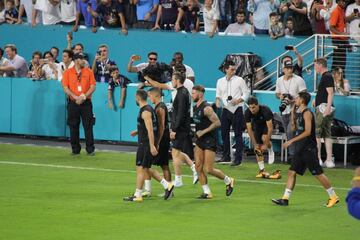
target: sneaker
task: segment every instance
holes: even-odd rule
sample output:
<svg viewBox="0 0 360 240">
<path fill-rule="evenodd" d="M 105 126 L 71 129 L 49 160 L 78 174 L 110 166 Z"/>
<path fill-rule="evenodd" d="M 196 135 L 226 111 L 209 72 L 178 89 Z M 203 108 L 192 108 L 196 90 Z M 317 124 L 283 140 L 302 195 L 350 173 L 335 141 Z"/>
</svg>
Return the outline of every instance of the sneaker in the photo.
<svg viewBox="0 0 360 240">
<path fill-rule="evenodd" d="M 204 193 L 202 194 L 197 198 L 200 199 L 212 199 L 213 197 L 211 193 L 208 194 Z"/>
<path fill-rule="evenodd" d="M 288 206 L 289 202 L 288 204 L 289 200 L 287 199 L 272 199 L 272 202 L 276 204 L 276 205 L 283 206 Z"/>
<path fill-rule="evenodd" d="M 319 159 L 319 164 L 322 168 L 324 165 L 324 164 L 322 160 L 323 159 Z"/>
<path fill-rule="evenodd" d="M 332 207 L 339 202 L 339 197 L 335 195 L 335 196 L 330 198 L 329 200 L 328 198 L 328 201 L 326 205 L 327 208 L 331 208 Z"/>
<path fill-rule="evenodd" d="M 124 201 L 141 202 L 143 201 L 143 198 L 141 197 L 137 197 L 133 195 L 134 196 L 131 196 L 123 198 Z"/>
<path fill-rule="evenodd" d="M 256 178 L 269 178 L 270 174 L 267 172 L 263 170 L 260 170 L 258 174 L 257 173 Z"/>
<path fill-rule="evenodd" d="M 324 163 L 327 169 L 328 168 L 334 168 L 335 167 L 335 163 L 331 160 L 326 160 Z"/>
<path fill-rule="evenodd" d="M 281 170 L 276 170 L 276 171 L 272 173 L 269 177 L 269 179 L 281 179 Z"/>
<path fill-rule="evenodd" d="M 149 191 L 144 190 L 142 193 L 142 197 L 148 198 L 146 197 L 151 197 L 151 192 Z"/>
<path fill-rule="evenodd" d="M 268 164 L 273 164 L 275 160 L 275 155 L 273 149 L 271 149 L 273 148 L 269 149 L 268 154 Z"/>
<path fill-rule="evenodd" d="M 165 194 L 165 192 L 159 194 L 156 196 L 163 198 L 164 198 Z M 175 192 L 172 192 L 170 198 L 171 196 L 171 198 L 175 196 L 174 193 Z"/>
<path fill-rule="evenodd" d="M 193 184 L 195 185 L 199 180 L 199 178 L 197 172 L 194 172 L 193 175 Z"/>
<path fill-rule="evenodd" d="M 173 185 L 175 186 L 173 187 L 182 187 L 183 186 L 183 182 L 181 181 L 174 181 Z"/>
<path fill-rule="evenodd" d="M 165 189 L 164 200 L 167 200 L 171 195 L 174 189 L 174 184 L 170 183 L 169 182 L 168 187 L 169 188 Z"/>
<path fill-rule="evenodd" d="M 230 196 L 232 194 L 234 186 L 235 179 L 234 178 L 230 178 L 230 183 L 226 185 L 226 196 Z"/>
<path fill-rule="evenodd" d="M 232 162 L 230 166 L 234 167 L 239 166 L 241 166 L 241 162 Z"/>
</svg>

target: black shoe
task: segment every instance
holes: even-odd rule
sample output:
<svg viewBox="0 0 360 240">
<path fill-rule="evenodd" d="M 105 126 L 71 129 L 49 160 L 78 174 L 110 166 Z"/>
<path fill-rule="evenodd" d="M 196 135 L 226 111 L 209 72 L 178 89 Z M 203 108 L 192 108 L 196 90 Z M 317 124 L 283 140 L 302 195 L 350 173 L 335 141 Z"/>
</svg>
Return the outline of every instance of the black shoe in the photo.
<svg viewBox="0 0 360 240">
<path fill-rule="evenodd" d="M 288 206 L 289 203 L 287 202 L 289 202 L 288 199 L 272 199 L 272 202 L 280 206 Z"/>
<path fill-rule="evenodd" d="M 94 151 L 86 154 L 89 156 L 95 156 L 95 152 Z"/>
<path fill-rule="evenodd" d="M 171 196 L 174 189 L 174 184 L 170 183 L 169 184 L 167 189 L 165 189 L 164 200 L 166 200 Z"/>
<path fill-rule="evenodd" d="M 80 155 L 80 152 L 72 152 L 71 155 L 73 156 Z"/>
<path fill-rule="evenodd" d="M 234 162 L 229 166 L 234 166 L 232 167 L 237 166 L 241 166 L 241 162 Z"/>
<path fill-rule="evenodd" d="M 226 185 L 226 196 L 230 196 L 232 193 L 233 192 L 235 179 L 234 178 L 230 178 L 230 183 Z"/>
<path fill-rule="evenodd" d="M 204 193 L 202 194 L 197 198 L 200 199 L 212 199 L 213 197 L 211 193 L 208 194 Z"/>
<path fill-rule="evenodd" d="M 231 159 L 229 158 L 222 157 L 222 158 L 216 161 L 216 162 L 223 163 L 230 163 L 231 161 Z"/>
</svg>

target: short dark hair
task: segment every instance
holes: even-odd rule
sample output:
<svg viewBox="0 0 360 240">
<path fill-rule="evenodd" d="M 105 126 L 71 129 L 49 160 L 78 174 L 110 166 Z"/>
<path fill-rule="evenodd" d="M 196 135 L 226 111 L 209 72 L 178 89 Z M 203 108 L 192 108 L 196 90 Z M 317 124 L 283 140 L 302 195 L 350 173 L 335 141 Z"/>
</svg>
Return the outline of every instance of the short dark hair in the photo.
<svg viewBox="0 0 360 240">
<path fill-rule="evenodd" d="M 314 62 L 321 65 L 325 68 L 327 67 L 327 62 L 326 58 L 318 58 L 314 60 Z"/>
<path fill-rule="evenodd" d="M 81 43 L 77 43 L 73 46 L 72 50 L 73 48 L 74 50 L 75 46 L 79 46 L 83 49 L 81 50 L 84 50 L 83 44 Z"/>
<path fill-rule="evenodd" d="M 49 51 L 47 51 L 43 53 L 43 57 L 45 60 L 46 55 L 49 54 L 52 56 L 50 57 L 54 57 L 52 53 Z"/>
<path fill-rule="evenodd" d="M 289 21 L 293 22 L 293 19 L 290 15 L 286 20 L 286 22 Z"/>
<path fill-rule="evenodd" d="M 254 105 L 252 104 L 257 105 L 260 103 L 258 103 L 258 99 L 254 96 L 250 96 L 247 103 L 249 105 Z"/>
<path fill-rule="evenodd" d="M 32 58 L 34 58 L 34 56 L 38 55 L 36 56 L 40 56 L 41 59 L 42 55 L 43 54 L 39 51 L 35 51 L 34 53 L 33 51 Z"/>
<path fill-rule="evenodd" d="M 151 88 L 147 91 L 153 93 L 154 93 L 159 96 L 161 97 L 162 96 L 162 92 L 160 88 L 154 87 Z"/>
<path fill-rule="evenodd" d="M 205 88 L 201 85 L 197 85 L 192 88 L 192 89 L 200 92 L 205 93 Z"/>
<path fill-rule="evenodd" d="M 50 48 L 51 49 L 49 50 L 54 49 L 59 53 L 59 48 L 58 48 L 55 46 L 54 46 Z"/>
<path fill-rule="evenodd" d="M 240 9 L 237 13 L 237 15 L 246 15 L 245 11 L 241 10 Z"/>
<path fill-rule="evenodd" d="M 179 80 L 181 84 L 183 84 L 185 80 L 185 73 L 175 71 L 173 74 L 173 77 L 178 80 Z"/>
<path fill-rule="evenodd" d="M 269 15 L 270 18 L 275 16 L 275 18 L 278 14 L 275 12 L 271 12 Z"/>
<path fill-rule="evenodd" d="M 186 71 L 186 67 L 181 63 L 175 63 L 174 67 L 174 71 L 184 73 L 185 75 Z"/>
<path fill-rule="evenodd" d="M 153 55 L 157 56 L 159 55 L 155 52 L 149 52 L 147 56 L 150 57 L 148 56 Z"/>
<path fill-rule="evenodd" d="M 183 53 L 181 52 L 175 52 L 174 55 L 178 55 L 181 56 L 182 60 L 183 58 Z"/>
<path fill-rule="evenodd" d="M 299 97 L 304 101 L 305 105 L 308 105 L 309 101 L 310 103 L 311 97 L 311 96 L 308 92 L 304 91 L 299 93 Z"/>
<path fill-rule="evenodd" d="M 285 55 L 285 56 L 281 58 L 281 63 L 284 63 L 284 61 L 286 58 L 290 58 L 291 61 L 293 61 L 293 58 L 291 56 L 287 55 Z"/>
<path fill-rule="evenodd" d="M 147 92 L 145 90 L 141 89 L 140 89 L 136 91 L 136 96 L 139 96 L 142 101 L 146 101 L 147 99 Z"/>
<path fill-rule="evenodd" d="M 233 61 L 229 60 L 225 62 L 223 66 L 224 68 L 224 70 L 226 70 L 231 66 L 235 66 L 236 65 Z"/>
<path fill-rule="evenodd" d="M 73 59 L 73 55 L 74 55 L 73 51 L 68 49 L 66 49 L 62 51 L 64 52 L 62 53 L 67 53 L 69 57 L 69 58 Z"/>
<path fill-rule="evenodd" d="M 13 44 L 8 44 L 6 45 L 5 45 L 4 49 L 10 48 L 13 52 L 14 50 L 16 54 L 17 53 L 17 49 L 15 45 Z"/>
</svg>

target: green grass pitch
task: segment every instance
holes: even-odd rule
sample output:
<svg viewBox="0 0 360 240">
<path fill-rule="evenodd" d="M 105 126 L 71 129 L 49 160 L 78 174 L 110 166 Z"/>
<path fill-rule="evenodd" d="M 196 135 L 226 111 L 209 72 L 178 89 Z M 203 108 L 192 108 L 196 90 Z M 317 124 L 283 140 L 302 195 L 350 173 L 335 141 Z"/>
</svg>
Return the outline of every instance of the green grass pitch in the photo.
<svg viewBox="0 0 360 240">
<path fill-rule="evenodd" d="M 133 193 L 135 187 L 134 154 L 99 152 L 93 157 L 83 155 L 71 157 L 68 149 L 0 144 L 0 240 L 63 240 L 80 239 L 93 240 L 122 239 L 126 240 L 139 239 L 271 239 L 360 239 L 360 222 L 348 215 L 345 200 L 353 173 L 347 169 L 331 169 L 325 171 L 340 197 L 340 203 L 331 209 L 324 208 L 328 195 L 308 172 L 302 177 L 298 177 L 297 185 L 287 208 L 273 205 L 269 199 L 282 196 L 288 166 L 281 164 L 266 166 L 268 171 L 282 170 L 283 176 L 282 180 L 258 180 L 254 177 L 257 172 L 257 165 L 252 162 L 246 162 L 240 167 L 218 166 L 227 174 L 236 178 L 234 193 L 231 197 L 226 197 L 224 182 L 213 178 L 208 179 L 214 196 L 213 200 L 200 200 L 195 198 L 201 194 L 201 186 L 191 184 L 191 177 L 184 178 L 185 186 L 175 190 L 175 197 L 167 201 L 155 196 L 163 191 L 159 183 L 153 181 L 153 197 L 146 199 L 141 203 L 123 202 L 122 198 Z M 183 167 L 184 174 L 190 175 L 189 168 Z"/>
</svg>

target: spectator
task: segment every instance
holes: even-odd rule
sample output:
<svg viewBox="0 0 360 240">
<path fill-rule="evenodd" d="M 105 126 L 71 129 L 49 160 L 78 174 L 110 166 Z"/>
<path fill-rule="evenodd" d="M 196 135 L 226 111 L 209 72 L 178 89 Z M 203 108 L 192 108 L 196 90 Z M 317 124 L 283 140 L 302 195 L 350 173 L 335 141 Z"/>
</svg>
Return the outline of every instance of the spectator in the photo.
<svg viewBox="0 0 360 240">
<path fill-rule="evenodd" d="M 95 11 L 97 7 L 97 1 L 95 0 L 79 0 L 77 1 L 76 10 L 76 16 L 75 23 L 73 27 L 73 32 L 77 32 L 79 25 L 81 17 L 82 16 L 84 20 L 84 23 L 86 27 L 90 27 L 92 28 L 92 32 L 96 32 L 96 19 L 92 17 L 91 12 L 92 11 L 90 10 Z"/>
<path fill-rule="evenodd" d="M 42 58 L 42 53 L 39 51 L 35 51 L 32 55 L 32 59 L 29 66 L 29 71 L 27 77 L 32 79 L 37 80 L 41 79 L 41 68 L 40 61 Z"/>
<path fill-rule="evenodd" d="M 205 33 L 211 38 L 213 37 L 216 32 L 218 32 L 218 22 L 220 18 L 220 16 L 218 7 L 217 3 L 218 4 L 217 0 L 213 1 L 214 0 L 205 0 L 203 9 L 204 29 Z"/>
<path fill-rule="evenodd" d="M 346 31 L 346 24 L 345 11 L 346 1 L 344 0 L 337 0 L 337 6 L 333 12 L 332 13 L 329 21 L 330 25 L 330 31 L 332 35 L 348 35 Z M 346 36 L 343 36 L 339 37 L 332 37 L 332 42 L 335 47 L 336 47 L 333 52 L 333 54 L 332 71 L 336 67 L 341 67 L 345 72 L 346 64 L 346 52 L 348 44 L 348 39 Z"/>
<path fill-rule="evenodd" d="M 124 11 L 125 21 L 128 27 L 132 28 L 134 24 L 135 24 L 137 20 L 136 11 L 136 5 L 138 0 L 122 0 L 122 3 L 124 7 Z"/>
<path fill-rule="evenodd" d="M 58 80 L 61 81 L 62 81 L 62 77 L 64 72 L 68 69 L 74 67 L 75 64 L 73 60 L 73 52 L 71 50 L 67 49 L 63 50 L 62 58 L 62 62 L 59 63 L 59 69 Z"/>
<path fill-rule="evenodd" d="M 283 5 L 281 9 L 280 10 L 281 13 L 286 13 L 287 11 L 287 16 L 291 16 L 293 18 L 294 28 L 294 35 L 297 36 L 308 36 L 312 35 L 312 30 L 310 22 L 307 15 L 307 5 L 301 0 L 293 0 L 293 1 L 288 3 L 288 4 Z"/>
<path fill-rule="evenodd" d="M 326 29 L 325 21 L 322 15 L 321 14 L 325 8 L 322 0 L 314 0 L 311 6 L 310 11 L 310 18 L 312 22 L 313 28 L 315 33 L 320 34 L 329 34 L 329 32 L 327 28 Z"/>
<path fill-rule="evenodd" d="M 140 60 L 140 56 L 138 55 L 133 55 L 131 56 L 127 67 L 127 71 L 133 73 L 138 73 L 145 69 L 150 64 L 155 65 L 157 62 L 158 54 L 155 52 L 152 52 L 148 53 L 148 62 L 144 62 L 136 65 L 137 66 L 133 66 L 134 61 L 139 60 Z"/>
<path fill-rule="evenodd" d="M 151 29 L 154 30 L 160 29 L 164 30 L 174 30 L 175 28 L 175 23 L 177 19 L 178 11 L 178 5 L 176 0 L 159 0 L 159 4 L 157 14 L 156 20 L 154 28 Z"/>
<path fill-rule="evenodd" d="M 360 220 L 360 167 L 358 167 L 355 171 L 354 176 L 352 182 L 352 189 L 348 194 L 346 200 L 349 214 L 356 218 Z"/>
<path fill-rule="evenodd" d="M 279 21 L 279 17 L 276 12 L 274 12 L 269 15 L 270 19 L 270 21 L 269 34 L 271 39 L 276 39 L 280 37 L 284 36 L 284 27 L 282 23 L 280 22 Z"/>
<path fill-rule="evenodd" d="M 32 19 L 33 13 L 34 13 L 36 17 L 34 20 L 35 20 L 35 24 L 37 24 L 40 22 L 41 22 L 40 16 L 39 14 L 35 14 L 34 7 L 35 5 L 33 0 L 20 0 L 19 16 L 18 17 L 17 24 L 21 24 L 23 22 L 22 18 L 24 14 L 25 13 L 26 13 L 27 21 L 27 23 L 31 24 L 32 23 Z"/>
<path fill-rule="evenodd" d="M 200 9 L 197 0 L 188 0 L 185 5 L 180 8 L 179 9 L 177 20 L 175 24 L 175 31 L 180 31 L 181 27 L 181 22 L 183 18 L 183 28 L 186 32 L 190 32 L 195 33 L 199 31 L 199 26 L 200 22 L 199 13 Z"/>
<path fill-rule="evenodd" d="M 355 2 L 347 6 L 345 16 L 346 14 L 346 20 L 348 23 L 349 28 L 349 32 L 350 36 L 359 36 L 356 38 L 359 43 L 360 41 L 360 37 L 359 39 L 360 33 L 360 0 L 355 0 Z"/>
<path fill-rule="evenodd" d="M 290 61 L 287 56 L 283 62 L 283 71 L 284 75 L 277 79 L 276 84 L 276 90 L 275 88 L 276 97 L 282 101 L 278 104 L 285 107 L 278 108 L 280 109 L 282 122 L 288 139 L 293 138 L 293 132 L 291 128 L 291 111 L 294 106 L 294 101 L 296 97 L 297 97 L 299 93 L 307 90 L 305 82 L 301 77 L 293 73 L 294 66 L 292 61 Z M 289 162 L 293 159 L 294 155 L 294 150 L 295 152 L 294 146 L 290 145 L 288 153 L 289 155 L 288 160 Z"/>
<path fill-rule="evenodd" d="M 235 146 L 236 150 L 235 155 L 235 159 L 232 166 L 236 166 L 241 164 L 242 160 L 243 141 L 242 137 L 243 129 L 245 128 L 245 124 L 243 112 L 244 102 L 246 102 L 249 96 L 250 91 L 245 82 L 244 79 L 235 75 L 236 67 L 235 63 L 231 61 L 227 61 L 224 65 L 225 76 L 219 79 L 216 86 L 216 107 L 219 108 L 223 105 L 223 109 L 221 117 L 221 133 L 224 147 L 222 161 L 225 162 L 230 162 L 230 152 L 231 148 L 230 143 L 230 127 L 232 126 L 234 131 L 236 144 Z"/>
<path fill-rule="evenodd" d="M 121 88 L 120 96 L 121 95 L 118 105 L 119 108 L 124 108 L 127 86 L 130 82 L 128 78 L 124 76 L 119 73 L 119 70 L 116 66 L 110 69 L 110 71 L 111 77 L 109 81 L 108 90 L 108 105 L 110 109 L 114 109 L 113 100 L 113 94 L 114 90 L 117 86 Z"/>
<path fill-rule="evenodd" d="M 59 23 L 61 20 L 60 3 L 56 0 L 36 0 L 36 5 L 35 3 L 34 9 L 41 12 L 42 24 L 45 25 L 53 25 Z M 37 13 L 36 11 L 33 15 L 33 25 L 35 24 L 36 26 L 35 19 Z"/>
<path fill-rule="evenodd" d="M 173 59 L 171 63 L 170 64 L 171 66 L 175 66 L 177 64 L 183 64 L 186 69 L 185 75 L 186 73 L 186 78 L 192 81 L 193 82 L 195 82 L 195 75 L 193 69 L 189 66 L 183 63 L 184 58 L 182 52 L 175 52 L 173 56 Z M 191 89 L 190 93 L 192 91 Z"/>
<path fill-rule="evenodd" d="M 343 69 L 339 67 L 337 67 L 333 70 L 333 74 L 335 89 L 335 93 L 346 96 L 350 95 L 351 88 L 348 80 L 344 79 L 343 74 Z"/>
<path fill-rule="evenodd" d="M 245 22 L 246 18 L 246 15 L 244 11 L 239 11 L 236 16 L 236 22 L 228 25 L 224 33 L 227 34 L 234 34 L 243 36 L 246 35 L 254 35 L 253 26 Z"/>
<path fill-rule="evenodd" d="M 0 23 L 1 25 L 4 21 L 5 23 L 5 11 L 4 2 L 2 1 L 0 1 Z"/>
<path fill-rule="evenodd" d="M 39 61 L 42 66 L 41 69 L 41 76 L 47 80 L 51 80 L 50 79 L 54 80 L 58 80 L 59 74 L 59 65 L 56 63 L 55 62 L 53 55 L 50 51 L 48 51 L 43 54 L 43 59 Z"/>
<path fill-rule="evenodd" d="M 337 3 L 336 5 L 335 0 L 325 0 L 323 5 L 324 7 L 320 9 L 320 13 L 319 13 L 321 18 L 324 19 L 326 29 L 329 33 L 330 29 L 330 25 L 329 21 L 333 11 L 334 11 L 337 6 Z"/>
<path fill-rule="evenodd" d="M 284 31 L 285 37 L 290 38 L 288 37 L 293 37 L 294 33 L 294 25 L 292 17 L 288 17 L 290 18 L 287 18 L 286 23 L 286 27 Z"/>
<path fill-rule="evenodd" d="M 135 0 L 137 9 L 137 21 L 134 25 L 134 28 L 147 29 L 151 29 L 153 28 L 155 23 L 157 10 L 158 8 L 159 0 Z"/>
<path fill-rule="evenodd" d="M 5 16 L 6 23 L 10 24 L 14 24 L 17 23 L 19 14 L 18 13 L 17 9 L 16 9 L 14 0 L 6 0 L 5 15 Z"/>
<path fill-rule="evenodd" d="M 5 72 L 7 77 L 27 77 L 28 67 L 25 60 L 25 59 L 17 54 L 17 49 L 15 45 L 13 44 L 9 44 L 5 46 L 5 51 L 7 55 L 7 59 L 8 59 L 10 64 L 9 64 L 5 66 L 0 66 L 0 72 Z"/>
<path fill-rule="evenodd" d="M 103 44 L 99 46 L 99 47 L 92 66 L 92 71 L 94 72 L 95 78 L 97 82 L 106 83 L 108 83 L 110 78 L 110 69 L 111 67 L 115 67 L 116 65 L 115 61 L 110 60 L 109 57 L 109 49 L 107 45 Z"/>
<path fill-rule="evenodd" d="M 219 0 L 220 14 L 220 29 L 223 30 L 231 23 L 234 23 L 236 20 L 237 22 L 236 18 L 237 12 L 239 8 L 239 1 L 237 0 Z M 230 17 L 228 15 L 229 11 L 230 13 Z M 229 21 L 230 18 L 230 22 Z"/>
<path fill-rule="evenodd" d="M 254 26 L 254 33 L 257 34 L 264 34 L 268 35 L 269 25 L 269 14 L 276 11 L 279 6 L 279 1 L 277 0 L 248 0 L 248 4 L 247 9 L 250 12 L 251 16 L 251 21 Z"/>
<path fill-rule="evenodd" d="M 336 167 L 332 158 L 332 147 L 331 128 L 331 124 L 333 120 L 334 112 L 333 106 L 334 86 L 334 80 L 332 74 L 328 71 L 327 64 L 327 60 L 324 58 L 319 58 L 315 60 L 315 66 L 314 66 L 316 73 L 321 74 L 321 79 L 318 85 L 317 90 L 318 90 L 315 99 L 312 104 L 316 109 L 316 136 L 317 140 L 318 156 L 320 165 L 324 165 L 321 158 L 321 138 L 323 138 L 325 143 L 326 153 L 327 157 L 325 163 L 326 167 L 331 168 Z"/>
<path fill-rule="evenodd" d="M 73 51 L 73 55 L 74 54 L 80 53 L 84 55 L 83 63 L 84 62 L 86 68 L 90 67 L 89 66 L 89 64 L 87 60 L 88 58 L 86 54 L 84 52 L 84 48 L 83 44 L 79 43 L 76 43 L 73 47 L 72 44 L 72 34 L 70 31 L 67 35 L 67 48 L 65 49 L 71 50 Z"/>
<path fill-rule="evenodd" d="M 52 48 L 51 46 L 50 52 L 52 53 L 54 61 L 57 63 L 59 63 L 57 59 L 59 54 L 59 48 L 58 48 L 54 46 Z"/>
<path fill-rule="evenodd" d="M 76 0 L 58 0 L 56 1 L 60 1 L 61 17 L 61 22 L 67 24 L 72 24 L 75 22 L 76 18 L 76 4 L 77 6 Z M 78 0 L 81 1 L 83 0 Z"/>
<path fill-rule="evenodd" d="M 296 56 L 297 60 L 297 62 L 293 67 L 293 73 L 301 77 L 303 77 L 302 76 L 303 58 L 301 54 L 299 54 L 296 47 L 294 45 L 292 50 Z M 285 61 L 289 61 L 293 62 L 293 58 L 291 56 L 287 55 L 282 58 L 281 62 L 282 66 Z M 284 73 L 280 74 L 282 76 L 283 74 Z"/>
<path fill-rule="evenodd" d="M 102 27 L 109 28 L 114 28 L 119 26 L 119 23 L 121 23 L 121 32 L 126 36 L 128 32 L 126 26 L 124 14 L 124 9 L 122 3 L 117 0 L 101 0 L 100 4 L 97 7 L 96 11 L 91 10 L 91 8 L 89 8 L 93 17 L 97 19 L 96 23 L 100 24 Z M 93 29 L 93 31 L 95 30 L 97 29 Z"/>
<path fill-rule="evenodd" d="M 7 59 L 3 57 L 4 51 L 1 47 L 0 50 L 0 67 L 6 66 L 11 63 L 9 61 L 8 59 L 7 61 Z M 6 73 L 4 71 L 0 71 L 0 77 L 6 77 Z"/>
</svg>

